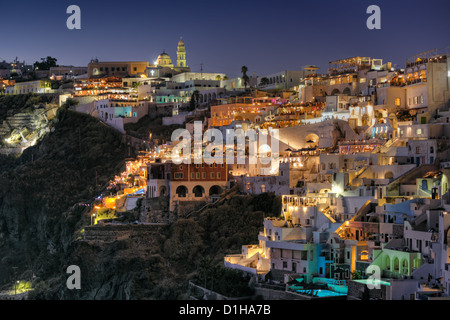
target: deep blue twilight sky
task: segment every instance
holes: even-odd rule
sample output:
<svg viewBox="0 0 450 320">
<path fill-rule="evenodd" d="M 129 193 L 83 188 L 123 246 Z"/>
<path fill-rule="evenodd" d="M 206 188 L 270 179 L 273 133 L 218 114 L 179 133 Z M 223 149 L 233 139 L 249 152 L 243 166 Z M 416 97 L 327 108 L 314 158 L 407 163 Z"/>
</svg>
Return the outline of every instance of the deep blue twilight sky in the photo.
<svg viewBox="0 0 450 320">
<path fill-rule="evenodd" d="M 0 15 L 3 28 L 0 44 L 0 60 L 12 61 L 16 56 L 30 64 L 49 55 L 58 59 L 58 64 L 86 66 L 94 56 L 101 61 L 133 60 L 153 62 L 163 49 L 175 60 L 177 42 L 182 35 L 186 45 L 188 66 L 194 71 L 199 71 L 201 62 L 205 72 L 224 72 L 231 76 L 239 76 L 241 65 L 247 65 L 250 74 L 264 75 L 288 69 L 300 70 L 303 65 L 314 64 L 322 68 L 318 72 L 326 72 L 329 61 L 358 55 L 384 59 L 403 67 L 407 58 L 421 52 L 450 45 L 450 0 L 337 0 L 333 1 L 317 0 L 306 1 L 302 0 L 229 0 L 225 1 L 209 0 L 160 0 L 156 1 L 146 0 L 55 0 L 23 1 L 2 1 Z M 81 30 L 68 30 L 66 26 L 66 8 L 74 3 L 81 8 Z M 370 30 L 366 28 L 367 6 L 377 4 L 381 9 L 381 30 Z"/>
</svg>

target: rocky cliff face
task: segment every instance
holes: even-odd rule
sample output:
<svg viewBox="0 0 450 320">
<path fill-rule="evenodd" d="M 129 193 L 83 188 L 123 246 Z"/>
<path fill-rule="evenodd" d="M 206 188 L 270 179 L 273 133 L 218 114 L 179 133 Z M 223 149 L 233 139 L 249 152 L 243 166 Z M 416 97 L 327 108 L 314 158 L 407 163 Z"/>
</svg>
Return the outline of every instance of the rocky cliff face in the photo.
<svg viewBox="0 0 450 320">
<path fill-rule="evenodd" d="M 86 203 L 95 197 L 114 174 L 119 172 L 126 156 L 126 145 L 121 143 L 121 135 L 88 116 L 68 111 L 61 111 L 55 120 L 53 133 L 49 134 L 35 146 L 28 148 L 19 159 L 1 158 L 0 177 L 0 286 L 11 284 L 12 278 L 26 278 L 41 279 L 46 281 L 59 272 L 60 266 L 65 258 L 65 253 L 71 242 L 77 236 L 76 232 L 83 224 L 88 207 L 79 204 Z"/>
</svg>

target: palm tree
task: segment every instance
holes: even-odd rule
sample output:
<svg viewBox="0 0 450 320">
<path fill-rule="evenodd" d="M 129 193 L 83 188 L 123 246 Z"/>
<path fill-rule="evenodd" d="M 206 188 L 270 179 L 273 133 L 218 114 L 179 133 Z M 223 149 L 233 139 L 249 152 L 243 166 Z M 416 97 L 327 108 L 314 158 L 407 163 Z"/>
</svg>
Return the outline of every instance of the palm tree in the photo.
<svg viewBox="0 0 450 320">
<path fill-rule="evenodd" d="M 247 75 L 248 68 L 245 65 L 241 67 L 242 79 L 244 82 L 245 90 L 247 90 L 247 86 L 249 82 L 249 77 Z"/>
</svg>

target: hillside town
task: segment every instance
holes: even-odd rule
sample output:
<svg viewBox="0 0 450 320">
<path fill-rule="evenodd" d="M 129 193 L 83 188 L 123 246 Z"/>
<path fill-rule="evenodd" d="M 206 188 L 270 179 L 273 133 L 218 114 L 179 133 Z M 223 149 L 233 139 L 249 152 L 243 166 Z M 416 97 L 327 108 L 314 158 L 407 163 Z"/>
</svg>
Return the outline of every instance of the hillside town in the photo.
<svg viewBox="0 0 450 320">
<path fill-rule="evenodd" d="M 271 74 L 254 75 L 244 64 L 236 78 L 221 72 L 192 72 L 189 66 L 189 44 L 180 38 L 175 50 L 164 50 L 155 61 L 103 61 L 93 58 L 87 66 L 59 66 L 51 56 L 37 66 L 18 61 L 0 62 L 0 94 L 5 96 L 26 94 L 58 96 L 59 106 L 41 106 L 34 114 L 36 127 L 56 115 L 56 109 L 63 107 L 93 117 L 120 132 L 131 150 L 121 173 L 112 178 L 90 207 L 91 225 L 84 228 L 106 228 L 126 223 L 138 226 L 169 224 L 181 218 L 188 218 L 236 194 L 260 195 L 270 193 L 276 196 L 280 204 L 278 216 L 261 219 L 260 232 L 254 243 L 243 243 L 241 251 L 223 257 L 223 267 L 240 271 L 251 279 L 252 286 L 267 299 L 309 299 L 328 298 L 354 300 L 372 299 L 391 300 L 450 299 L 450 250 L 448 246 L 450 223 L 450 47 L 420 53 L 412 52 L 401 67 L 375 57 L 337 57 L 326 66 L 306 64 L 298 70 L 284 70 Z M 22 114 L 11 115 L 0 129 L 1 144 L 12 151 L 23 152 L 30 144 L 29 132 L 34 130 L 23 126 Z M 254 141 L 249 135 L 241 141 L 237 137 L 220 144 L 208 138 L 239 132 L 254 133 Z M 184 143 L 175 130 L 200 138 L 199 142 L 188 140 L 188 154 L 180 146 Z M 138 212 L 131 223 L 120 218 L 122 213 Z M 144 123 L 150 123 L 144 133 L 135 129 Z M 211 157 L 198 157 L 198 152 Z"/>
</svg>

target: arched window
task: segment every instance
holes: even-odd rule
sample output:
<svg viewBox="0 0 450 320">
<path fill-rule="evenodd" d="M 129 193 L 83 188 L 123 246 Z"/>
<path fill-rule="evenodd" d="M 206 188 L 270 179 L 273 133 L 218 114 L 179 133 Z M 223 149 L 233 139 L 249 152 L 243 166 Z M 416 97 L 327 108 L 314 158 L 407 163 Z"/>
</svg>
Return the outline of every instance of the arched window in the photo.
<svg viewBox="0 0 450 320">
<path fill-rule="evenodd" d="M 211 196 L 212 195 L 220 195 L 218 194 L 222 193 L 222 188 L 219 186 L 215 185 L 211 187 L 209 191 L 209 195 Z"/>
<path fill-rule="evenodd" d="M 188 192 L 187 188 L 185 186 L 181 185 L 182 186 L 178 186 L 176 190 L 176 195 L 177 193 L 178 197 L 186 197 L 186 196 Z"/>
<path fill-rule="evenodd" d="M 389 256 L 390 255 L 386 255 L 384 258 L 384 265 L 386 270 L 390 270 L 391 268 L 391 260 Z"/>
<path fill-rule="evenodd" d="M 396 272 L 400 272 L 400 268 L 399 261 L 398 257 L 394 257 L 393 260 L 393 271 Z"/>
<path fill-rule="evenodd" d="M 193 188 L 194 197 L 199 198 L 203 197 L 203 196 L 205 192 L 204 188 L 202 186 L 198 185 Z"/>
</svg>

